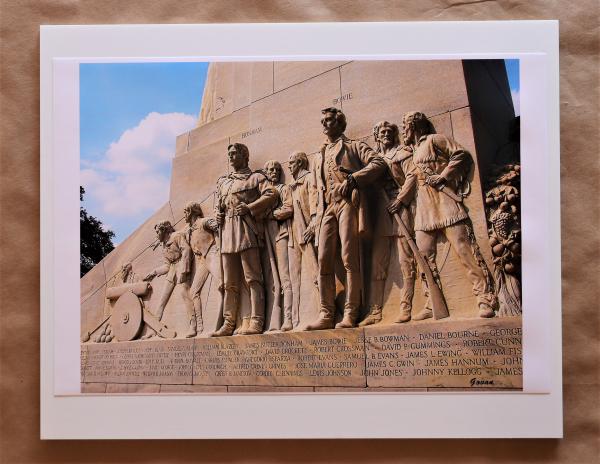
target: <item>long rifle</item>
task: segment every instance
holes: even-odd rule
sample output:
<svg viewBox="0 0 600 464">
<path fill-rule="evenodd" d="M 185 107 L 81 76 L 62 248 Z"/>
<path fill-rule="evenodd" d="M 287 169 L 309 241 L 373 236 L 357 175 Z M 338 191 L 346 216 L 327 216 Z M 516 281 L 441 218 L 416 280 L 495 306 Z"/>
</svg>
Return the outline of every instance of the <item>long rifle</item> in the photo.
<svg viewBox="0 0 600 464">
<path fill-rule="evenodd" d="M 434 277 L 428 261 L 418 248 L 409 231 L 398 213 L 393 215 L 399 227 L 400 231 L 407 241 L 419 266 L 423 273 L 426 280 L 434 318 L 439 319 L 449 317 L 449 313 L 443 294 Z"/>
</svg>

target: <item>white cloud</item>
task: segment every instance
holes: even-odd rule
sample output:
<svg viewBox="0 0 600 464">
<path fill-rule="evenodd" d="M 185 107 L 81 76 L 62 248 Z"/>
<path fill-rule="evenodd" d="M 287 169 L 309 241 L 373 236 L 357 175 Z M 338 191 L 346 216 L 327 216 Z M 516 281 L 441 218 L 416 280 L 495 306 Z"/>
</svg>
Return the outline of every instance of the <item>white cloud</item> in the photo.
<svg viewBox="0 0 600 464">
<path fill-rule="evenodd" d="M 511 90 L 511 95 L 513 103 L 515 113 L 515 117 L 520 115 L 520 91 L 518 90 Z"/>
<path fill-rule="evenodd" d="M 86 190 L 86 199 L 92 202 L 101 219 L 113 223 L 119 222 L 117 218 L 139 216 L 140 222 L 168 200 L 170 168 L 175 149 L 176 136 L 192 129 L 196 121 L 196 116 L 179 113 L 160 114 L 153 112 L 147 115 L 137 126 L 124 131 L 118 141 L 111 143 L 101 161 L 94 163 L 82 163 L 81 182 Z"/>
</svg>

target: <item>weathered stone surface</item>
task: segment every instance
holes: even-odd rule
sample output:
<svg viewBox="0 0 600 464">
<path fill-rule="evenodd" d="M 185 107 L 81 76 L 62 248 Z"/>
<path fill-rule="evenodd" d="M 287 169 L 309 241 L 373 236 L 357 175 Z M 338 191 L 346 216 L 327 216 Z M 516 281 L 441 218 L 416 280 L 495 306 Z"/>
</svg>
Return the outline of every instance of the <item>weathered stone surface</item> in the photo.
<svg viewBox="0 0 600 464">
<path fill-rule="evenodd" d="M 289 386 L 313 386 L 317 385 L 344 386 L 366 386 L 366 381 L 363 375 L 364 367 L 364 350 L 361 330 L 350 329 L 313 332 L 276 333 L 253 336 L 228 337 L 196 340 L 194 363 L 194 384 L 213 385 Z"/>
<path fill-rule="evenodd" d="M 85 371 L 84 382 L 131 383 L 176 384 L 191 384 L 192 377 L 193 340 L 152 340 L 120 343 L 98 344 L 92 344 L 88 346 L 88 353 Z"/>
<path fill-rule="evenodd" d="M 202 393 L 222 393 L 227 392 L 227 386 L 216 386 L 194 385 L 169 385 L 165 384 L 160 386 L 160 394 L 182 394 L 189 393 L 193 394 Z"/>
<path fill-rule="evenodd" d="M 108 383 L 106 387 L 106 394 L 152 394 L 159 393 L 161 385 L 155 384 L 112 384 Z"/>
<path fill-rule="evenodd" d="M 291 62 L 274 62 L 274 85 L 275 91 L 280 91 L 293 85 L 315 77 L 330 70 L 335 69 L 347 62 L 341 61 L 337 62 L 325 61 L 295 61 Z"/>
<path fill-rule="evenodd" d="M 429 116 L 433 116 L 468 105 L 462 66 L 462 62 L 458 60 L 430 60 L 426 61 L 404 61 L 400 64 L 395 61 L 354 61 L 341 67 L 341 105 L 334 105 L 342 108 L 350 122 L 347 133 L 348 137 L 355 138 L 370 134 L 374 124 L 378 121 L 385 120 L 396 123 L 401 123 L 403 114 L 409 111 L 420 111 Z"/>
<path fill-rule="evenodd" d="M 367 362 L 367 384 L 371 387 L 423 387 L 522 388 L 522 333 L 520 317 L 508 318 L 480 319 L 441 322 L 430 324 L 414 323 L 402 325 L 371 327 L 365 328 L 365 339 Z"/>
<path fill-rule="evenodd" d="M 294 393 L 313 392 L 315 387 L 293 387 L 271 386 L 229 386 L 226 390 L 230 393 Z"/>
<path fill-rule="evenodd" d="M 82 383 L 81 388 L 81 393 L 86 394 L 101 394 L 106 393 L 107 388 L 107 384 L 105 383 Z"/>
</svg>

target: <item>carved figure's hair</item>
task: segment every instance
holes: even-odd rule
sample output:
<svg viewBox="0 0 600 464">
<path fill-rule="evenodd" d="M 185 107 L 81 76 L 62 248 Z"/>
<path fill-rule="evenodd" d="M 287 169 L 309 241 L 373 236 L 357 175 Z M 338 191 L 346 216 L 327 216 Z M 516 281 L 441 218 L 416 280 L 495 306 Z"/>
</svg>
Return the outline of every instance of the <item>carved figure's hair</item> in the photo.
<svg viewBox="0 0 600 464">
<path fill-rule="evenodd" d="M 171 225 L 170 221 L 166 220 L 158 223 L 154 226 L 154 228 L 157 233 L 162 232 L 173 232 L 174 230 L 173 226 Z"/>
<path fill-rule="evenodd" d="M 200 203 L 193 201 L 189 201 L 184 208 L 184 212 L 188 212 L 192 214 L 200 217 L 204 217 L 202 208 Z"/>
<path fill-rule="evenodd" d="M 380 145 L 380 141 L 378 136 L 380 130 L 384 127 L 389 127 L 392 131 L 392 135 L 394 142 L 396 145 L 400 143 L 399 133 L 399 129 L 397 125 L 386 121 L 379 121 L 373 128 L 373 135 L 374 139 L 378 146 Z"/>
<path fill-rule="evenodd" d="M 269 168 L 273 166 L 274 166 L 278 167 L 280 171 L 282 171 L 282 167 L 280 162 L 276 160 L 270 160 L 265 163 L 264 168 L 265 171 Z"/>
<path fill-rule="evenodd" d="M 233 146 L 237 152 L 242 153 L 246 160 L 249 160 L 249 150 L 247 146 L 243 144 L 239 143 L 233 143 L 228 146 L 228 152 Z"/>
<path fill-rule="evenodd" d="M 413 112 L 409 112 L 404 114 L 403 119 L 403 125 L 410 124 L 414 130 L 419 132 L 423 134 L 432 134 L 436 133 L 434 126 L 424 113 L 415 111 Z"/>
<path fill-rule="evenodd" d="M 308 170 L 309 164 L 308 158 L 306 154 L 306 153 L 299 151 L 294 151 L 290 156 L 290 161 L 293 161 L 300 160 L 302 169 Z"/>
<path fill-rule="evenodd" d="M 344 113 L 340 110 L 334 107 L 331 107 L 320 110 L 324 116 L 326 113 L 330 113 L 334 115 L 338 124 L 342 127 L 342 131 L 345 131 L 347 124 L 346 117 Z"/>
</svg>

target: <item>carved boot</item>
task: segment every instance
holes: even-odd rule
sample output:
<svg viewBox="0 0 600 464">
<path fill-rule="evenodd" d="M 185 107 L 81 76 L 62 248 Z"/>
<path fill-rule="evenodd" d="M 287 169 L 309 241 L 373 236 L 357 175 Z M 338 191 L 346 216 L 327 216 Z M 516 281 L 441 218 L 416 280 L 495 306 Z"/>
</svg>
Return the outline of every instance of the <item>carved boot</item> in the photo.
<svg viewBox="0 0 600 464">
<path fill-rule="evenodd" d="M 241 331 L 241 335 L 249 335 L 260 334 L 263 332 L 264 320 L 261 316 L 252 316 L 249 321 L 249 326 Z"/>
<path fill-rule="evenodd" d="M 248 328 L 250 321 L 250 316 L 246 316 L 242 318 L 242 321 L 240 325 L 234 330 L 233 335 L 240 335 Z"/>
<path fill-rule="evenodd" d="M 485 303 L 480 303 L 479 306 L 479 312 L 478 314 L 480 318 L 492 318 L 495 316 L 495 312 L 493 308 L 487 304 Z"/>
<path fill-rule="evenodd" d="M 360 286 L 361 276 L 355 273 L 347 273 L 346 280 L 346 300 L 343 318 L 335 327 L 338 328 L 351 328 L 356 327 L 356 321 L 358 316 L 360 301 Z"/>
<path fill-rule="evenodd" d="M 335 326 L 336 329 L 343 328 L 351 328 L 356 327 L 356 321 L 358 312 L 358 308 L 354 307 L 346 308 L 344 311 L 343 320 L 338 323 Z"/>
<path fill-rule="evenodd" d="M 211 334 L 212 337 L 217 337 L 230 336 L 234 334 L 234 330 L 236 325 L 236 315 L 224 309 L 223 314 L 224 319 L 223 324 L 221 328 Z"/>
<path fill-rule="evenodd" d="M 282 325 L 280 331 L 285 332 L 289 331 L 293 329 L 292 316 L 292 308 L 291 304 L 284 306 L 284 321 Z"/>
<path fill-rule="evenodd" d="M 426 307 L 425 308 L 413 317 L 412 318 L 413 320 L 418 321 L 427 319 L 433 317 L 433 312 L 430 308 Z"/>
<path fill-rule="evenodd" d="M 320 330 L 333 329 L 334 325 L 333 312 L 326 310 L 321 310 L 318 318 L 311 323 L 306 326 L 305 330 L 309 331 L 316 330 Z"/>
<path fill-rule="evenodd" d="M 185 334 L 185 338 L 192 338 L 196 336 L 197 334 L 196 323 L 196 317 L 192 316 L 190 319 L 189 323 L 189 327 L 186 333 Z"/>
<path fill-rule="evenodd" d="M 363 327 L 381 322 L 382 318 L 382 307 L 375 304 L 371 306 L 369 313 L 364 320 L 359 323 L 359 327 Z"/>
<path fill-rule="evenodd" d="M 398 318 L 395 321 L 395 323 L 403 323 L 407 322 L 411 320 L 411 306 L 403 302 L 400 306 L 400 310 Z"/>
<path fill-rule="evenodd" d="M 335 299 L 335 279 L 333 275 L 319 275 L 320 308 L 319 317 L 311 323 L 306 326 L 304 330 L 310 331 L 315 330 L 319 330 L 334 329 Z"/>
</svg>

